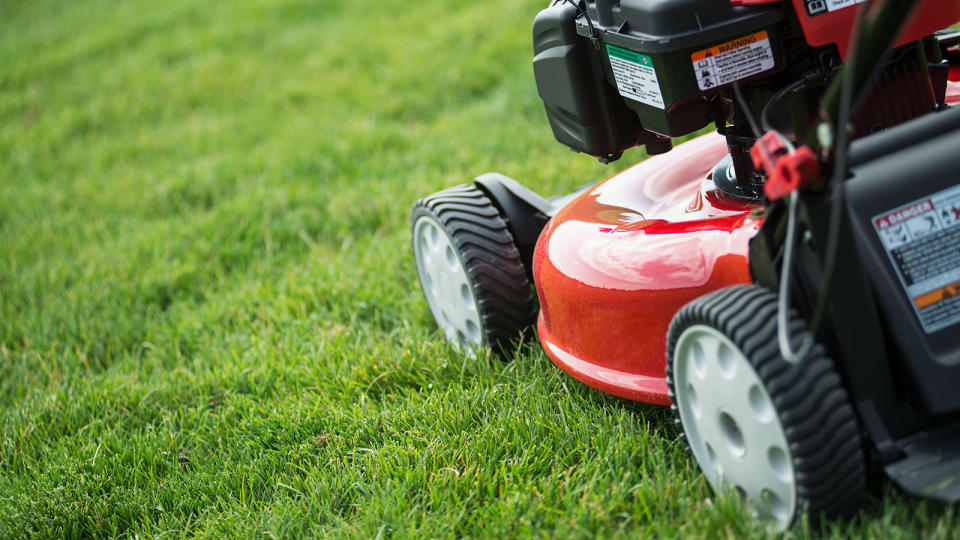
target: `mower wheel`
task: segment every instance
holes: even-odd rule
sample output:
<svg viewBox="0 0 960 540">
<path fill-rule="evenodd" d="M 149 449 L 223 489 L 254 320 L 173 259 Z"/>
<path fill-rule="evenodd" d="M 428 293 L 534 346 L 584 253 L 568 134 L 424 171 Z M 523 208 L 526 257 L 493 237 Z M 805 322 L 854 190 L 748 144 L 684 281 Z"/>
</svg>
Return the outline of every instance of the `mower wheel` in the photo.
<svg viewBox="0 0 960 540">
<path fill-rule="evenodd" d="M 777 339 L 777 295 L 760 286 L 750 285 L 722 289 L 689 302 L 674 317 L 669 328 L 667 346 L 667 379 L 674 415 L 699 466 L 716 492 L 731 488 L 738 492 L 753 515 L 782 531 L 806 511 L 812 521 L 851 515 L 861 503 L 865 484 L 865 465 L 860 432 L 846 392 L 832 362 L 821 345 L 815 344 L 805 358 L 793 364 L 782 359 Z M 789 314 L 789 336 L 795 350 L 810 331 L 796 313 Z"/>
<path fill-rule="evenodd" d="M 534 295 L 518 250 L 506 223 L 497 208 L 483 191 L 471 185 L 461 185 L 441 191 L 420 200 L 414 206 L 411 219 L 412 245 L 421 286 L 437 324 L 455 347 L 473 355 L 480 346 L 489 346 L 497 353 L 506 353 L 509 344 L 534 322 L 536 312 Z"/>
</svg>

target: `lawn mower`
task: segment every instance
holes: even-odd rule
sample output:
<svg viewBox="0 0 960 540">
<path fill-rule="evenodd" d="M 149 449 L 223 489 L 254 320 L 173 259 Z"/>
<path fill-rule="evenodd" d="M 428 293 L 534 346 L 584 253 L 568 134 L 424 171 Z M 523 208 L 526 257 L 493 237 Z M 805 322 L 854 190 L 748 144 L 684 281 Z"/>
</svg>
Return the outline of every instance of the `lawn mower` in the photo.
<svg viewBox="0 0 960 540">
<path fill-rule="evenodd" d="M 547 356 L 566 373 L 592 387 L 626 399 L 671 407 L 692 455 L 713 489 L 739 494 L 752 514 L 782 531 L 804 515 L 815 521 L 852 515 L 861 503 L 868 477 L 882 473 L 908 493 L 951 503 L 960 501 L 960 106 L 960 34 L 947 28 L 960 20 L 958 0 L 554 0 L 533 21 L 534 76 L 556 140 L 606 163 L 641 144 L 651 157 L 605 181 L 564 196 L 545 198 L 506 176 L 491 173 L 417 201 L 411 219 L 413 251 L 421 285 L 438 326 L 453 345 L 471 355 L 481 347 L 504 351 L 533 325 Z M 674 140 L 712 125 L 716 130 L 673 147 Z"/>
</svg>

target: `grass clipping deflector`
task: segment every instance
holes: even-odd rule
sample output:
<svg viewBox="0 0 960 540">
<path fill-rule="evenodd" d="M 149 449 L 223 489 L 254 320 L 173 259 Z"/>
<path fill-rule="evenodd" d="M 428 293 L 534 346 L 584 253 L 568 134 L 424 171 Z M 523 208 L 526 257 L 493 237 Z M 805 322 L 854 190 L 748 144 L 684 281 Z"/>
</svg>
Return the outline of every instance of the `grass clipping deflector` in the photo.
<svg viewBox="0 0 960 540">
<path fill-rule="evenodd" d="M 805 513 L 815 520 L 852 514 L 861 502 L 869 469 L 881 469 L 907 492 L 950 502 L 960 501 L 960 176 L 960 34 L 942 29 L 960 20 L 960 3 L 931 1 L 733 0 L 557 0 L 537 15 L 533 29 L 535 78 L 554 136 L 565 145 L 609 163 L 639 144 L 654 156 L 599 184 L 548 200 L 503 175 L 490 174 L 419 200 L 412 215 L 413 250 L 422 287 L 436 321 L 452 344 L 468 353 L 486 345 L 500 352 L 535 323 L 539 340 L 555 364 L 589 386 L 628 399 L 671 406 L 700 469 L 714 489 L 738 492 L 754 515 L 783 530 Z M 672 140 L 713 123 L 717 131 L 673 147 Z"/>
</svg>

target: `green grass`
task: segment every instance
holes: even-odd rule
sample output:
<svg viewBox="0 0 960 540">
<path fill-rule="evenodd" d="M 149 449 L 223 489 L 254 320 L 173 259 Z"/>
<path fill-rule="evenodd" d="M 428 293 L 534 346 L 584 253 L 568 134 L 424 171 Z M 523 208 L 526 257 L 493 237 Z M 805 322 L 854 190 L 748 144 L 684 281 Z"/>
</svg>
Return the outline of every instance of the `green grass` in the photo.
<svg viewBox="0 0 960 540">
<path fill-rule="evenodd" d="M 416 198 L 490 170 L 506 173 L 545 193 L 561 193 L 641 159 L 635 150 L 614 168 L 574 154 L 554 142 L 537 97 L 530 66 L 530 22 L 544 1 L 451 2 L 252 0 L 193 2 L 8 0 L 0 3 L 0 536 L 263 536 L 412 537 L 493 536 L 594 537 L 763 535 L 727 497 L 715 498 L 687 456 L 666 411 L 605 396 L 562 375 L 533 343 L 508 362 L 464 359 L 444 346 L 417 286 L 408 244 L 408 211 Z M 801 525 L 791 534 L 809 536 L 952 537 L 960 524 L 955 509 L 911 499 L 884 485 L 856 521 L 816 531 Z"/>
</svg>

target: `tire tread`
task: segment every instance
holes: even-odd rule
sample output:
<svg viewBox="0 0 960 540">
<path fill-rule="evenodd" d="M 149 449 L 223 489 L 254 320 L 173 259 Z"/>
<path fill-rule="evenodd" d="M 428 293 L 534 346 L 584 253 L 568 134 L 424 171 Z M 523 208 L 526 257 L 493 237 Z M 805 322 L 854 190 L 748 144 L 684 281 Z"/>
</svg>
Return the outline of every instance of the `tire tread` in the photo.
<svg viewBox="0 0 960 540">
<path fill-rule="evenodd" d="M 744 285 L 722 289 L 690 302 L 677 313 L 670 325 L 667 347 L 667 382 L 671 401 L 676 400 L 671 361 L 678 339 L 685 329 L 694 324 L 706 324 L 724 333 L 741 349 L 766 387 L 784 429 L 796 477 L 797 501 L 797 518 L 802 511 L 808 513 L 812 521 L 851 516 L 860 505 L 866 485 L 865 459 L 858 424 L 842 381 L 822 346 L 817 343 L 804 359 L 796 364 L 787 363 L 779 354 L 776 319 L 777 295 L 757 285 Z M 805 324 L 795 312 L 790 312 L 790 341 L 796 349 L 808 333 Z M 675 422 L 682 427 L 678 407 L 671 405 Z"/>
<path fill-rule="evenodd" d="M 484 192 L 474 186 L 464 184 L 446 189 L 423 198 L 415 203 L 411 218 L 411 234 L 416 220 L 427 214 L 437 220 L 448 233 L 469 277 L 480 313 L 484 342 L 503 355 L 509 350 L 510 344 L 535 322 L 536 302 L 527 273 L 507 224 L 494 204 Z"/>
</svg>

